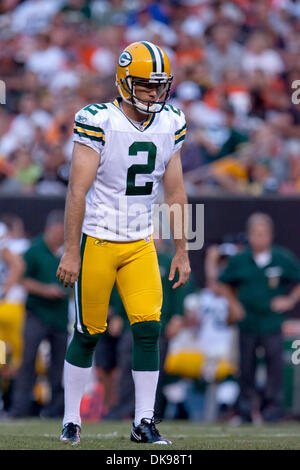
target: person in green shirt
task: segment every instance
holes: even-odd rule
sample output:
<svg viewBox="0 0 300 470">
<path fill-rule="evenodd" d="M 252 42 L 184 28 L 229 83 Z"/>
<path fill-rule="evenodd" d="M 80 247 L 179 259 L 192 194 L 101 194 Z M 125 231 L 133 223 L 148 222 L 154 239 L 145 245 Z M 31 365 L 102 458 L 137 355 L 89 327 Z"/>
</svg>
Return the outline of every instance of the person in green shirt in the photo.
<svg viewBox="0 0 300 470">
<path fill-rule="evenodd" d="M 247 230 L 249 246 L 242 252 L 230 258 L 228 265 L 219 277 L 224 295 L 233 301 L 242 318 L 238 324 L 239 328 L 240 370 L 240 394 L 238 406 L 242 422 L 252 422 L 252 405 L 255 388 L 256 349 L 259 345 L 264 349 L 267 372 L 267 378 L 264 397 L 262 405 L 262 417 L 267 422 L 276 422 L 282 417 L 283 385 L 283 341 L 281 327 L 285 312 L 292 310 L 300 299 L 300 264 L 297 258 L 290 252 L 286 248 L 273 244 L 273 221 L 267 214 L 259 213 L 253 213 L 247 221 Z"/>
<path fill-rule="evenodd" d="M 59 417 L 63 411 L 63 401 L 62 374 L 67 342 L 68 308 L 68 291 L 60 286 L 55 274 L 59 264 L 64 237 L 64 216 L 62 210 L 56 210 L 49 213 L 46 222 L 44 233 L 33 241 L 30 247 L 24 254 L 24 259 L 26 267 L 22 282 L 28 293 L 26 304 L 26 317 L 24 331 L 24 347 L 22 363 L 17 375 L 12 400 L 12 405 L 8 415 L 12 417 L 23 417 L 31 414 L 31 395 L 35 380 L 35 365 L 37 352 L 41 342 L 46 339 L 50 342 L 51 350 L 51 359 L 48 372 L 51 389 L 51 401 L 40 413 L 45 417 Z"/>
</svg>

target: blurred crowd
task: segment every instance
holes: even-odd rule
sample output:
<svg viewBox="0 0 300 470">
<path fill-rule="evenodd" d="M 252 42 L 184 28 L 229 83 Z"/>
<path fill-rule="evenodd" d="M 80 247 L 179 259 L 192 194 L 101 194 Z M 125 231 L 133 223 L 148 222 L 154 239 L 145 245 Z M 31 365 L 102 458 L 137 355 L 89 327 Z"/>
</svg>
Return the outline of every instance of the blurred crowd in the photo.
<svg viewBox="0 0 300 470">
<path fill-rule="evenodd" d="M 148 40 L 160 45 L 169 56 L 175 79 L 171 94 L 171 102 L 185 111 L 189 131 L 182 153 L 182 161 L 188 195 L 232 193 L 255 195 L 273 194 L 296 195 L 300 192 L 300 106 L 291 96 L 297 92 L 297 82 L 300 78 L 300 0 L 158 0 L 2 0 L 0 7 L 0 78 L 6 85 L 6 105 L 0 105 L 0 192 L 9 194 L 65 195 L 72 149 L 72 131 L 74 115 L 80 108 L 90 103 L 99 103 L 112 100 L 116 94 L 115 73 L 118 56 L 124 47 L 133 41 Z"/>
</svg>

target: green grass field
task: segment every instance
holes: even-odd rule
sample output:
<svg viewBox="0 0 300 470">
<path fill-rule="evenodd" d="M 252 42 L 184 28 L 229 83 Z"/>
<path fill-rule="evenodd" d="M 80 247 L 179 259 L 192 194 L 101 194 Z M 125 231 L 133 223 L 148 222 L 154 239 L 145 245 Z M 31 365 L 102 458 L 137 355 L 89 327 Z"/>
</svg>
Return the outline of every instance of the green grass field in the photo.
<svg viewBox="0 0 300 470">
<path fill-rule="evenodd" d="M 250 426 L 246 425 L 235 427 L 228 425 L 207 425 L 177 421 L 160 423 L 159 427 L 160 433 L 173 441 L 173 446 L 168 446 L 168 450 L 282 450 L 300 450 L 300 423 L 273 425 Z M 158 448 L 158 446 L 136 444 L 129 442 L 130 422 L 104 422 L 83 424 L 81 444 L 77 446 L 59 443 L 59 437 L 62 424 L 56 420 L 29 419 L 27 420 L 0 421 L 0 450 L 70 450 L 74 451 L 85 450 L 137 450 Z M 165 445 L 162 450 L 166 450 Z"/>
</svg>

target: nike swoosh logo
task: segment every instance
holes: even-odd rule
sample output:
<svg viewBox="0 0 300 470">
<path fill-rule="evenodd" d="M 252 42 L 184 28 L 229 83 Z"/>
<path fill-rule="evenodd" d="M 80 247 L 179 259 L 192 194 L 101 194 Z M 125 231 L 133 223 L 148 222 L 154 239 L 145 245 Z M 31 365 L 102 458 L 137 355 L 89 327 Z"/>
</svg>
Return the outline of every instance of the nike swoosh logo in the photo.
<svg viewBox="0 0 300 470">
<path fill-rule="evenodd" d="M 141 436 L 137 435 L 132 429 L 132 434 L 137 440 L 141 440 Z"/>
</svg>

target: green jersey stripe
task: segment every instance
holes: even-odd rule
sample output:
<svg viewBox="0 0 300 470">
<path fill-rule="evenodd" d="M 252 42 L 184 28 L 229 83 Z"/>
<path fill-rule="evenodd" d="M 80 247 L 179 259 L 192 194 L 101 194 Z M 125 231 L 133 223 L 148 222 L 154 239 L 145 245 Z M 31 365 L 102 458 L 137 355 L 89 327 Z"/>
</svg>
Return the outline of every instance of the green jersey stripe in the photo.
<svg viewBox="0 0 300 470">
<path fill-rule="evenodd" d="M 155 114 L 152 114 L 152 115 L 149 122 L 145 127 L 144 130 L 146 130 L 152 123 L 155 117 Z"/>
<path fill-rule="evenodd" d="M 98 132 L 103 132 L 103 134 L 105 134 L 104 130 L 102 128 L 89 125 L 82 123 L 78 121 L 75 121 L 75 125 L 84 129 L 93 131 Z"/>
<path fill-rule="evenodd" d="M 86 243 L 87 235 L 83 233 L 82 236 L 80 251 L 81 259 L 81 267 L 78 279 L 78 304 L 79 316 L 82 329 L 84 332 L 88 332 L 86 327 L 83 323 L 82 308 L 82 270 L 84 259 L 84 254 Z"/>
<path fill-rule="evenodd" d="M 147 43 L 148 42 L 142 41 L 142 44 L 146 45 L 145 46 L 149 51 L 150 52 L 153 64 L 153 72 L 157 72 L 157 64 L 156 60 L 155 55 L 152 49 Z"/>
<path fill-rule="evenodd" d="M 89 138 L 91 140 L 99 142 L 104 146 L 105 142 L 106 141 L 102 138 L 104 137 L 98 137 L 94 136 L 81 132 L 80 132 L 76 129 L 74 129 L 74 134 L 76 134 L 80 136 L 81 137 Z"/>
<path fill-rule="evenodd" d="M 179 142 L 184 140 L 185 138 L 185 133 L 184 135 L 176 140 L 175 139 L 175 144 L 179 143 Z"/>
<path fill-rule="evenodd" d="M 186 130 L 186 123 L 182 128 L 176 131 L 175 134 L 176 135 L 180 134 L 185 128 Z"/>
</svg>

